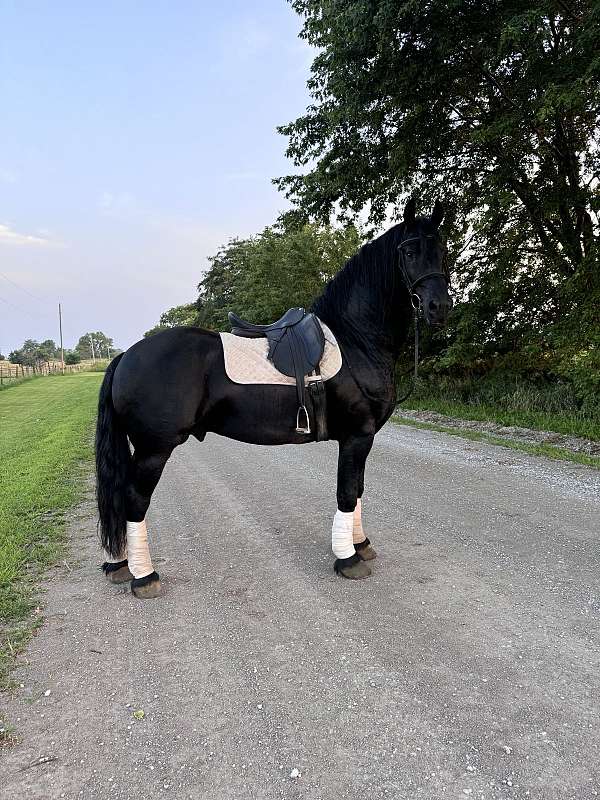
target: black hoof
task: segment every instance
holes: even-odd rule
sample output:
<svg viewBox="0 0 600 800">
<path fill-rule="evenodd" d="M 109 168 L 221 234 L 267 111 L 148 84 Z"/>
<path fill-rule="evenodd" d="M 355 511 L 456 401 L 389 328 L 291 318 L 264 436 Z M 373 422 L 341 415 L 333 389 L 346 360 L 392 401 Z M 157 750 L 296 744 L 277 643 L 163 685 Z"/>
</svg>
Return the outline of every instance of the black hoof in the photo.
<svg viewBox="0 0 600 800">
<path fill-rule="evenodd" d="M 355 547 L 357 555 L 364 561 L 368 561 L 373 560 L 378 556 L 375 550 L 372 546 L 369 539 L 367 537 L 363 542 L 355 543 Z"/>
<path fill-rule="evenodd" d="M 131 583 L 131 591 L 138 599 L 151 599 L 160 596 L 162 593 L 162 589 L 158 573 L 154 571 L 150 574 L 142 578 L 134 578 Z"/>
<path fill-rule="evenodd" d="M 115 584 L 119 584 L 127 582 L 133 579 L 133 576 L 128 567 L 128 560 L 126 559 L 117 563 L 106 562 L 102 565 L 101 569 L 109 581 Z"/>
<path fill-rule="evenodd" d="M 344 559 L 336 559 L 334 566 L 335 572 L 350 580 L 359 580 L 367 578 L 371 575 L 371 568 L 361 559 L 359 555 L 355 553 L 351 557 Z"/>
</svg>

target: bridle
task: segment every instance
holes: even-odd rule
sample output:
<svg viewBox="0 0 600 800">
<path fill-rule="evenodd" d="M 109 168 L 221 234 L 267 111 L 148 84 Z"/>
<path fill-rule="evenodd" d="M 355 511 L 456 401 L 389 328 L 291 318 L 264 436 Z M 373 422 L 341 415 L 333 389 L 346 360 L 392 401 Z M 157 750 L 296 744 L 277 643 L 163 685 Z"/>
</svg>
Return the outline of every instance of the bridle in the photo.
<svg viewBox="0 0 600 800">
<path fill-rule="evenodd" d="M 424 316 L 421 298 L 414 289 L 426 279 L 433 277 L 442 277 L 446 282 L 446 286 L 450 286 L 451 281 L 446 248 L 442 259 L 442 271 L 436 270 L 425 273 L 411 281 L 406 264 L 406 255 L 403 249 L 409 243 L 420 242 L 424 239 L 435 239 L 434 234 L 424 234 L 420 236 L 415 236 L 402 240 L 398 246 L 398 260 L 401 276 L 408 290 L 413 311 L 414 329 L 414 366 L 403 375 L 413 372 L 413 382 L 407 394 L 397 401 L 397 405 L 404 402 L 410 395 L 414 389 L 415 383 L 418 377 L 420 330 L 420 321 Z"/>
<path fill-rule="evenodd" d="M 423 239 L 430 240 L 437 238 L 432 234 L 424 234 L 421 236 L 415 236 L 405 239 L 398 244 L 399 264 L 400 271 L 404 282 L 409 292 L 411 304 L 421 318 L 423 314 L 421 299 L 414 290 L 420 283 L 429 278 L 434 277 L 442 277 L 446 282 L 449 287 L 451 281 L 447 256 L 447 251 L 444 247 L 444 255 L 442 259 L 442 271 L 435 270 L 419 275 L 416 279 L 412 280 L 409 276 L 405 260 L 406 256 L 403 248 L 407 245 L 414 242 L 421 242 Z"/>
</svg>

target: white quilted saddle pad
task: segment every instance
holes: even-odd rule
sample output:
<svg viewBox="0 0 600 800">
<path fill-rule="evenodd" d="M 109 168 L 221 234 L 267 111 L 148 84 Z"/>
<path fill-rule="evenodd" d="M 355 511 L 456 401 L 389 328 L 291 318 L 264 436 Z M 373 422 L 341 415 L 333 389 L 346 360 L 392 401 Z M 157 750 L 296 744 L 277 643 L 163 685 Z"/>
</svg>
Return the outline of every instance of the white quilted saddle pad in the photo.
<svg viewBox="0 0 600 800">
<path fill-rule="evenodd" d="M 233 382 L 241 384 L 267 384 L 296 385 L 295 378 L 286 376 L 279 372 L 267 358 L 268 344 L 266 338 L 249 338 L 241 337 L 228 333 L 220 333 L 223 349 L 226 374 Z M 325 324 L 319 321 L 325 337 L 325 347 L 320 367 L 323 380 L 331 379 L 340 369 L 342 365 L 342 358 L 340 349 L 332 332 Z"/>
</svg>

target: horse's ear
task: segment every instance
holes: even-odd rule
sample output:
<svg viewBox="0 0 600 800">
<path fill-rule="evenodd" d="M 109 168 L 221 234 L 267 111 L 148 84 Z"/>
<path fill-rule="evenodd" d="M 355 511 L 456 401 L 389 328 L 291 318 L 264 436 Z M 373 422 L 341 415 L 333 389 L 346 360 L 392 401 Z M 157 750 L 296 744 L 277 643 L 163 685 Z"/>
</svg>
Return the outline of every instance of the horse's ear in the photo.
<svg viewBox="0 0 600 800">
<path fill-rule="evenodd" d="M 442 203 L 437 199 L 436 199 L 432 213 L 431 217 L 432 221 L 436 228 L 440 225 L 443 219 L 444 213 L 444 207 Z"/>
<path fill-rule="evenodd" d="M 404 221 L 407 225 L 411 224 L 415 222 L 416 206 L 416 202 L 414 197 L 411 197 L 408 201 L 404 210 L 404 215 L 403 217 Z"/>
</svg>

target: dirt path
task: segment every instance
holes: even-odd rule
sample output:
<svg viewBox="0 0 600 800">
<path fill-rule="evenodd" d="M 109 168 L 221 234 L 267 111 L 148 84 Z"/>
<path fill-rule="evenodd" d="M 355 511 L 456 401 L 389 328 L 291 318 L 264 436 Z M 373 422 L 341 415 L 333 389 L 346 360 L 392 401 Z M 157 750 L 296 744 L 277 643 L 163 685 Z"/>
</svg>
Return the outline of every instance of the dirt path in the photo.
<svg viewBox="0 0 600 800">
<path fill-rule="evenodd" d="M 212 800 L 380 798 L 538 798 L 542 800 L 584 800 L 600 793 L 599 508 L 600 474 L 580 466 L 552 462 L 425 430 L 388 426 L 379 436 L 367 469 L 364 521 L 380 554 L 371 580 L 353 584 L 334 577 L 328 539 L 334 508 L 335 445 L 257 449 L 214 437 L 177 450 L 160 485 L 149 517 L 152 550 L 166 590 L 164 598 L 144 603 L 105 583 L 98 571 L 95 524 L 87 509 L 72 531 L 79 562 L 70 574 L 58 569 L 47 587 L 47 623 L 28 650 L 29 664 L 15 673 L 24 686 L 4 705 L 21 734 L 21 743 L 0 753 L 0 798 L 53 798 L 208 798 Z"/>
</svg>

